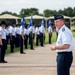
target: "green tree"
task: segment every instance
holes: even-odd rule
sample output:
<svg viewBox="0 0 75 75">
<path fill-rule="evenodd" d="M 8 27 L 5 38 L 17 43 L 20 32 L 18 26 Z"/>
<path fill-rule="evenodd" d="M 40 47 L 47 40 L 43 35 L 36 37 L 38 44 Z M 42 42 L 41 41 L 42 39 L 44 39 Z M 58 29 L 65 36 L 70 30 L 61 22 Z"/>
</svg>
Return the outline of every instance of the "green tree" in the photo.
<svg viewBox="0 0 75 75">
<path fill-rule="evenodd" d="M 36 8 L 30 8 L 30 14 L 35 15 L 35 14 L 38 15 L 39 14 L 39 10 Z"/>
<path fill-rule="evenodd" d="M 73 17 L 73 9 L 70 7 L 66 8 L 64 8 L 63 14 L 70 17 Z"/>
<path fill-rule="evenodd" d="M 28 8 L 26 9 L 21 9 L 20 14 L 20 18 L 23 12 L 25 16 L 29 16 L 37 14 L 38 16 L 39 12 L 37 8 L 29 8 L 31 9 Z"/>
<path fill-rule="evenodd" d="M 59 9 L 61 10 L 58 10 L 59 15 L 60 14 L 63 14 L 63 10 Z"/>
<path fill-rule="evenodd" d="M 16 16 L 18 16 L 18 14 L 7 11 L 5 11 L 0 14 L 1 15 L 6 14 L 10 14 Z"/>
<path fill-rule="evenodd" d="M 48 17 L 52 16 L 58 12 L 55 10 L 51 10 L 48 9 L 44 10 L 43 14 L 44 12 L 44 16 Z"/>
<path fill-rule="evenodd" d="M 73 9 L 73 16 L 75 16 L 75 6 Z"/>
<path fill-rule="evenodd" d="M 47 9 L 43 11 L 45 17 L 49 17 L 50 15 L 50 11 L 51 10 Z"/>
</svg>

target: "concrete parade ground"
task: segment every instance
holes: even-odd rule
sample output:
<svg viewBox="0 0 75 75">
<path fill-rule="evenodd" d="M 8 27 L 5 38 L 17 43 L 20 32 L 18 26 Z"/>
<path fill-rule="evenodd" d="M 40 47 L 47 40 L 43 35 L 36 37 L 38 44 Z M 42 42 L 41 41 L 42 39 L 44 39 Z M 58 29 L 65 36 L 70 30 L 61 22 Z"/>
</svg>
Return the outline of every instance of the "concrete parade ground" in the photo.
<svg viewBox="0 0 75 75">
<path fill-rule="evenodd" d="M 50 48 L 50 44 L 46 45 L 44 46 L 46 47 L 40 47 L 40 46 L 35 48 L 35 50 L 29 50 L 31 49 L 25 50 L 26 54 L 21 54 L 18 52 L 6 55 L 5 60 L 9 61 L 7 62 L 9 63 L 0 63 L 0 75 L 57 75 L 56 68 L 57 68 L 56 65 L 56 58 L 57 54 L 56 51 L 51 51 Z M 74 47 L 73 56 L 74 54 L 73 62 L 71 68 L 71 75 L 75 75 L 75 49 Z M 74 46 L 75 44 L 75 37 L 74 39 Z"/>
</svg>

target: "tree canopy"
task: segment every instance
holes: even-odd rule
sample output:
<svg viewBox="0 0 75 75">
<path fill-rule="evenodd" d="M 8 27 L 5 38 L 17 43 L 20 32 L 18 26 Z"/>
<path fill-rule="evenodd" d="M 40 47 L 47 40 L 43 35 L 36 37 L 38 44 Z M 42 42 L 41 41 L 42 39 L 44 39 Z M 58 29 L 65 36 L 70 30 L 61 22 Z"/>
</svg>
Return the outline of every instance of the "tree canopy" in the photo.
<svg viewBox="0 0 75 75">
<path fill-rule="evenodd" d="M 52 15 L 59 13 L 57 14 L 62 14 L 66 16 L 72 17 L 75 16 L 75 6 L 74 8 L 70 7 L 66 8 L 62 9 L 64 10 L 60 9 L 57 11 L 58 10 L 45 9 L 42 14 L 40 14 L 39 9 L 35 8 L 25 8 L 27 9 L 23 8 L 22 8 L 20 12 L 18 13 L 20 14 L 10 12 L 8 11 L 1 12 L 1 14 L 0 15 L 8 13 L 8 14 L 12 14 L 12 15 L 21 17 L 23 12 L 26 18 L 26 16 L 37 15 L 42 15 L 46 17 L 54 16 Z"/>
</svg>

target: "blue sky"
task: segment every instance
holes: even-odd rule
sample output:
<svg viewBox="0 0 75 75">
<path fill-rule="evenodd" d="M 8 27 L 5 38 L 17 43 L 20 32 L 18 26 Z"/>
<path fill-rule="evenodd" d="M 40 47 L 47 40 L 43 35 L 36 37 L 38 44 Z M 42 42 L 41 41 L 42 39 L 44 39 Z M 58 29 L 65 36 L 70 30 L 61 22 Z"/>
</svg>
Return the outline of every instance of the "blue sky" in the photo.
<svg viewBox="0 0 75 75">
<path fill-rule="evenodd" d="M 71 8 L 75 7 L 75 0 L 0 0 L 0 13 L 7 10 L 8 11 L 12 12 L 19 13 L 22 8 L 29 8 L 33 7 L 38 8 L 40 13 L 44 12 L 42 11 L 46 9 L 56 10 L 63 9 L 69 7 L 73 7 Z"/>
</svg>

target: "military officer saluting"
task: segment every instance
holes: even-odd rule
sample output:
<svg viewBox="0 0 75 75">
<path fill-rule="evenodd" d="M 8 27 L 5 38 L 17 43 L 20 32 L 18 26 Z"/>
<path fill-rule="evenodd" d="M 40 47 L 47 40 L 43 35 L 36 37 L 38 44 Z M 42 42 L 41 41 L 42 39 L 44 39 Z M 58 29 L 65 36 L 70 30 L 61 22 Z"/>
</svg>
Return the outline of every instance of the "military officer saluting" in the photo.
<svg viewBox="0 0 75 75">
<path fill-rule="evenodd" d="M 68 26 L 67 28 L 64 21 L 64 17 L 60 14 L 56 14 L 55 16 L 54 14 L 54 18 L 55 22 L 54 20 L 55 24 L 55 25 L 58 30 L 58 36 L 57 41 L 55 47 L 54 45 L 50 46 L 50 47 L 52 51 L 56 50 L 58 55 L 57 56 L 57 75 L 70 75 L 70 71 L 69 73 L 71 65 L 73 60 L 73 56 L 72 51 L 74 47 L 73 40 L 73 38 L 72 33 L 70 29 L 68 29 Z"/>
</svg>

